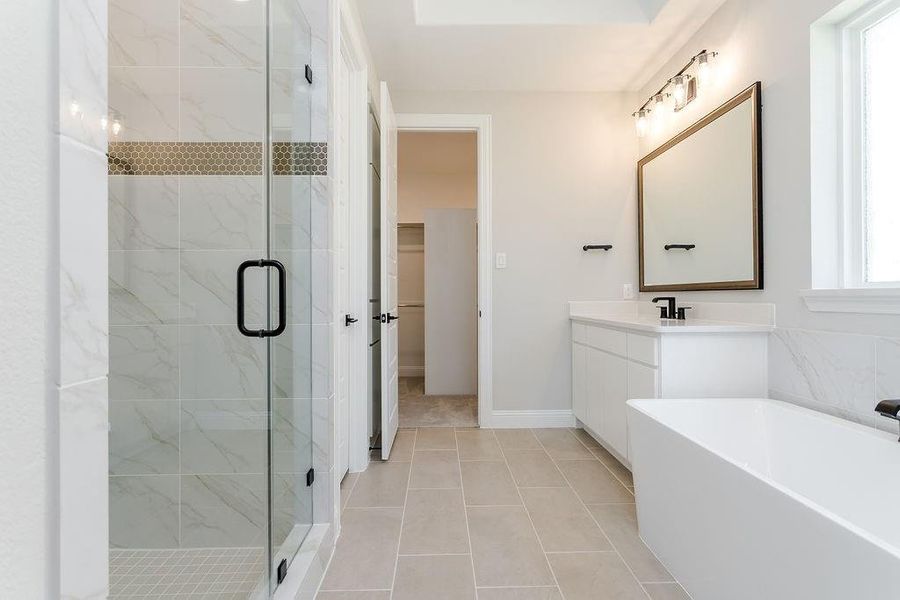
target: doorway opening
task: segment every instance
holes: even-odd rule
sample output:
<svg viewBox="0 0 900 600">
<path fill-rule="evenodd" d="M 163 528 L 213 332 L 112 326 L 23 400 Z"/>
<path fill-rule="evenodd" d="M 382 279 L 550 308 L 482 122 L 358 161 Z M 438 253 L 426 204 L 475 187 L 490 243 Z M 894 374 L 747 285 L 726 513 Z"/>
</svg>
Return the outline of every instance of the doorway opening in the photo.
<svg viewBox="0 0 900 600">
<path fill-rule="evenodd" d="M 387 85 L 382 81 L 379 101 L 357 139 L 368 137 L 369 161 L 353 161 L 366 167 L 359 173 L 369 193 L 354 195 L 358 200 L 357 220 L 362 226 L 360 239 L 369 241 L 355 246 L 366 269 L 354 269 L 354 281 L 368 282 L 368 293 L 354 294 L 361 299 L 360 315 L 376 306 L 371 318 L 376 344 L 358 344 L 379 360 L 368 360 L 368 369 L 354 369 L 351 378 L 363 392 L 350 401 L 352 445 L 361 450 L 359 441 L 369 442 L 370 453 L 351 452 L 351 471 L 364 471 L 370 459 L 388 460 L 399 427 L 491 427 L 493 415 L 491 392 L 491 277 L 491 119 L 489 115 L 395 114 Z M 434 179 L 461 178 L 460 193 Z M 453 160 L 455 150 L 440 146 L 444 139 L 466 150 Z M 425 187 L 418 191 L 409 183 L 418 180 Z M 427 188 L 444 186 L 444 193 Z M 412 201 L 410 195 L 426 198 Z"/>
<path fill-rule="evenodd" d="M 478 173 L 477 133 L 472 131 L 400 131 L 398 138 L 398 195 L 399 329 L 399 398 L 401 427 L 430 427 L 441 426 L 474 427 L 478 425 L 478 359 L 477 226 Z"/>
</svg>

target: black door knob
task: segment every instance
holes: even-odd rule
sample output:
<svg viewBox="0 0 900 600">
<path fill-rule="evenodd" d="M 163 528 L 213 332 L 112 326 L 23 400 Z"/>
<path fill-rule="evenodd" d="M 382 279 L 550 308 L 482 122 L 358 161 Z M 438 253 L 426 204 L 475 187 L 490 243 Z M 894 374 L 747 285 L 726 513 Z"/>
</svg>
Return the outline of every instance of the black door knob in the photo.
<svg viewBox="0 0 900 600">
<path fill-rule="evenodd" d="M 389 311 L 386 315 L 386 322 L 389 323 L 392 321 L 399 320 L 399 316 L 392 315 Z"/>
<path fill-rule="evenodd" d="M 352 316 L 348 314 L 346 315 L 345 316 L 345 326 L 349 326 L 354 323 L 358 322 L 358 319 L 352 317 Z"/>
</svg>

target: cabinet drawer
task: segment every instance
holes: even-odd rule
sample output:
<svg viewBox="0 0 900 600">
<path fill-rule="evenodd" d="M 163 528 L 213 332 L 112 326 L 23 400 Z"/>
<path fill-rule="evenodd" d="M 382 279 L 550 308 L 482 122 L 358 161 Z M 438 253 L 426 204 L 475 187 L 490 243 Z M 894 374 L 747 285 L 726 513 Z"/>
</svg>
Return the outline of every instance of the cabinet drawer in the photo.
<svg viewBox="0 0 900 600">
<path fill-rule="evenodd" d="M 587 344 L 587 335 L 586 330 L 589 328 L 586 325 L 578 323 L 572 322 L 572 339 L 573 343 Z"/>
<path fill-rule="evenodd" d="M 638 361 L 654 366 L 658 366 L 659 362 L 659 345 L 657 337 L 628 333 L 627 336 L 627 358 Z"/>
<path fill-rule="evenodd" d="M 601 350 L 624 357 L 626 356 L 626 336 L 625 332 L 598 326 L 593 326 L 577 323 L 573 323 L 573 342 L 583 344 Z"/>
</svg>

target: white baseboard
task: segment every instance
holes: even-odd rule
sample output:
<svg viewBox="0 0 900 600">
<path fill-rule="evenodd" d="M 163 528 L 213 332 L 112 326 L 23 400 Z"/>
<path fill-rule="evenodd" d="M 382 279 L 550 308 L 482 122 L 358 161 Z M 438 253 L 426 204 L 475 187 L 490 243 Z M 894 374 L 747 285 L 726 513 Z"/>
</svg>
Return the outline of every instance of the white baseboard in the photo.
<svg viewBox="0 0 900 600">
<path fill-rule="evenodd" d="M 520 428 L 562 428 L 575 426 L 575 418 L 572 410 L 524 410 L 520 411 L 494 410 L 488 424 L 482 423 L 482 427 L 487 427 L 499 429 Z"/>
<path fill-rule="evenodd" d="M 425 366 L 399 366 L 399 377 L 425 377 Z"/>
</svg>

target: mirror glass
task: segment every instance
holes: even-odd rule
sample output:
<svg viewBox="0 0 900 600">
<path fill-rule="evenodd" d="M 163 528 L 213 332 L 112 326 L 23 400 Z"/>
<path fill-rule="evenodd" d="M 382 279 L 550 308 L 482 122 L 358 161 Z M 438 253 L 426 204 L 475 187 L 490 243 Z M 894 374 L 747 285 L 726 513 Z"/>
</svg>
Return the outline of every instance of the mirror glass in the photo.
<svg viewBox="0 0 900 600">
<path fill-rule="evenodd" d="M 638 162 L 639 185 L 640 271 L 642 291 L 762 289 L 761 214 L 759 120 L 759 83 L 752 86 Z"/>
</svg>

